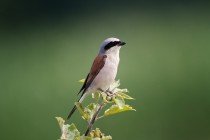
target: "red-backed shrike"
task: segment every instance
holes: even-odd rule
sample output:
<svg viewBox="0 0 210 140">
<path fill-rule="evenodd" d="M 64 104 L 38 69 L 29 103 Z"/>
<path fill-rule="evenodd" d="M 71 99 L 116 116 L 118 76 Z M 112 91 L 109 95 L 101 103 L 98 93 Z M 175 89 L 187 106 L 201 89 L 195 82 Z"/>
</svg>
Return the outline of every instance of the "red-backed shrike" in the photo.
<svg viewBox="0 0 210 140">
<path fill-rule="evenodd" d="M 119 57 L 119 53 L 121 46 L 125 45 L 126 43 L 119 40 L 120 39 L 114 38 L 107 38 L 102 44 L 100 48 L 99 52 L 94 61 L 91 68 L 89 73 L 86 78 L 84 83 L 78 94 L 81 92 L 82 92 L 82 94 L 79 100 L 77 101 L 81 103 L 87 95 L 97 90 L 107 91 L 110 85 L 114 82 L 117 72 L 119 62 L 120 58 Z M 70 118 L 76 109 L 76 106 L 74 106 L 72 110 L 70 112 L 67 118 L 68 119 Z"/>
</svg>

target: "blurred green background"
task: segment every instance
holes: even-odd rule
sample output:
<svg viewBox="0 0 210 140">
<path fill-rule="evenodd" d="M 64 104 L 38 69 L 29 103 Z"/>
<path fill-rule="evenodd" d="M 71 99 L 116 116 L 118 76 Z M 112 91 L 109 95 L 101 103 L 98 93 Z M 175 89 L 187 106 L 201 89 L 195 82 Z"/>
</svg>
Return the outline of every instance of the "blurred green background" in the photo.
<svg viewBox="0 0 210 140">
<path fill-rule="evenodd" d="M 21 140 L 29 139 L 34 140 L 42 139 L 49 140 L 59 139 L 60 129 L 54 117 L 59 116 L 66 118 L 74 103 L 78 98 L 76 94 L 82 85 L 77 81 L 85 77 L 104 38 L 115 36 L 125 41 L 127 45 L 121 49 L 121 60 L 117 79 L 121 79 L 121 88 L 128 88 L 132 97 L 137 100 L 126 102 L 135 108 L 137 112 L 127 112 L 106 118 L 95 124 L 106 134 L 112 135 L 114 140 L 210 140 L 210 15 L 209 3 L 204 1 L 153 1 L 113 1 L 109 0 L 103 1 L 52 1 L 44 1 L 6 0 L 0 2 L 0 89 L 0 139 L 10 140 L 14 139 Z M 86 125 L 77 111 L 68 123 L 74 122 L 82 133 L 86 129 Z"/>
</svg>

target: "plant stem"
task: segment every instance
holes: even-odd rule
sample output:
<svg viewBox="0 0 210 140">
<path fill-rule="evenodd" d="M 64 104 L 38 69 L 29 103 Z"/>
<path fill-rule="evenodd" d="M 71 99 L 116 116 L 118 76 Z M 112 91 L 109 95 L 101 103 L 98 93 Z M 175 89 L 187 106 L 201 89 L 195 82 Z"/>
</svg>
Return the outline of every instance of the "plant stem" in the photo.
<svg viewBox="0 0 210 140">
<path fill-rule="evenodd" d="M 96 121 L 106 116 L 103 115 L 98 117 L 97 116 Z"/>
<path fill-rule="evenodd" d="M 100 111 L 102 108 L 104 104 L 103 100 L 98 109 L 99 110 L 97 110 L 89 124 L 87 129 L 85 133 L 85 136 L 87 136 L 92 128 L 94 123 L 95 123 L 97 117 L 100 112 Z"/>
</svg>

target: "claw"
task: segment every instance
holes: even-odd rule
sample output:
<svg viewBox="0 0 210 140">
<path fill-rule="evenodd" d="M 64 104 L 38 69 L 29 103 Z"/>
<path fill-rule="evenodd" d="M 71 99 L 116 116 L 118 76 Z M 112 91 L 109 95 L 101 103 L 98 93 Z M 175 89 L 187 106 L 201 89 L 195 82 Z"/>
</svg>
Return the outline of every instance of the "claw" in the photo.
<svg viewBox="0 0 210 140">
<path fill-rule="evenodd" d="M 100 88 L 98 90 L 105 93 L 109 96 L 111 97 L 115 94 L 113 92 L 108 89 L 105 91 Z"/>
</svg>

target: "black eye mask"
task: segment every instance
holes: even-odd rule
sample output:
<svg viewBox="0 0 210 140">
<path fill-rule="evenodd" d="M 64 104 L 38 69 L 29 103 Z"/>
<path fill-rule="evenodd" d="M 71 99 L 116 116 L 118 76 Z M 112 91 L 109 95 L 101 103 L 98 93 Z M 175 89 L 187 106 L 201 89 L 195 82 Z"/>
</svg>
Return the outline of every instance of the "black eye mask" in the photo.
<svg viewBox="0 0 210 140">
<path fill-rule="evenodd" d="M 107 50 L 117 45 L 120 45 L 121 43 L 121 41 L 114 41 L 109 43 L 103 48 L 106 50 Z"/>
</svg>

